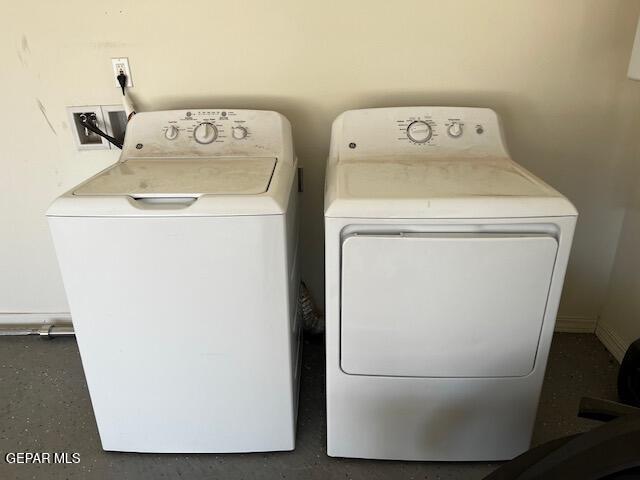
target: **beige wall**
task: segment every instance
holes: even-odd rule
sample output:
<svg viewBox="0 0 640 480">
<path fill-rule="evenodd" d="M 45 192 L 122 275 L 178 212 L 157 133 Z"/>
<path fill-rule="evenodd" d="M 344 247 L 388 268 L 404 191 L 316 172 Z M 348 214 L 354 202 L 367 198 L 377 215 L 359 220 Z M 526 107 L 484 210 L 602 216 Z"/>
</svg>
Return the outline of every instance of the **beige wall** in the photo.
<svg viewBox="0 0 640 480">
<path fill-rule="evenodd" d="M 593 319 L 600 312 L 621 225 L 628 172 L 637 150 L 640 127 L 640 85 L 626 79 L 626 70 L 640 2 L 628 0 L 460 0 L 453 2 L 430 0 L 383 1 L 373 0 L 307 2 L 296 0 L 90 2 L 82 1 L 46 2 L 4 0 L 0 47 L 0 81 L 2 142 L 0 188 L 0 312 L 54 312 L 68 309 L 43 213 L 54 196 L 116 159 L 115 152 L 76 152 L 67 123 L 65 105 L 115 104 L 119 97 L 111 77 L 110 56 L 129 56 L 140 110 L 210 106 L 273 109 L 283 112 L 293 124 L 298 155 L 305 164 L 307 187 L 304 197 L 303 242 L 305 253 L 303 274 L 318 299 L 322 294 L 322 185 L 331 119 L 345 109 L 394 105 L 461 105 L 494 107 L 502 116 L 514 158 L 569 196 L 581 212 L 561 313 L 581 319 Z"/>
<path fill-rule="evenodd" d="M 602 316 L 598 324 L 597 335 L 618 360 L 621 360 L 630 343 L 640 338 L 640 187 L 640 168 L 635 171 L 636 189 L 626 213 L 611 277 L 610 286 Z"/>
</svg>

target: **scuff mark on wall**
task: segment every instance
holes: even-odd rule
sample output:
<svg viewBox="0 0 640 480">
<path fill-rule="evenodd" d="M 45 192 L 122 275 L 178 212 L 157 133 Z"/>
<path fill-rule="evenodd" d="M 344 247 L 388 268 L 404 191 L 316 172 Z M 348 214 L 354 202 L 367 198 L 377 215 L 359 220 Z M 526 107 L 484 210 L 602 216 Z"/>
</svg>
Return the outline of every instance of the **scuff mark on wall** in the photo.
<svg viewBox="0 0 640 480">
<path fill-rule="evenodd" d="M 26 61 L 22 55 L 20 51 L 21 50 L 16 50 L 17 55 L 21 63 L 25 68 L 28 66 Z"/>
<path fill-rule="evenodd" d="M 23 52 L 27 53 L 31 53 L 27 37 L 23 33 L 22 37 L 21 44 Z"/>
<path fill-rule="evenodd" d="M 57 136 L 57 133 L 55 129 L 49 119 L 47 115 L 45 107 L 39 99 L 36 99 L 39 108 L 43 116 L 49 127 L 53 133 L 53 134 Z"/>
<path fill-rule="evenodd" d="M 28 41 L 27 37 L 23 34 L 21 38 L 21 49 L 16 50 L 17 55 L 24 68 L 28 67 L 28 63 L 25 57 L 29 55 L 31 52 Z"/>
</svg>

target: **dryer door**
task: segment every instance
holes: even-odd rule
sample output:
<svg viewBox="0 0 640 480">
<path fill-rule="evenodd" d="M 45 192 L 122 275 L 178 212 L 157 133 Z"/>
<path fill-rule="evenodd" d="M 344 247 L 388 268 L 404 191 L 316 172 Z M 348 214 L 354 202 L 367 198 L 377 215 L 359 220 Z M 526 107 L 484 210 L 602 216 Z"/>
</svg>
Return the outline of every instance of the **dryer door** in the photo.
<svg viewBox="0 0 640 480">
<path fill-rule="evenodd" d="M 341 368 L 348 374 L 366 375 L 434 377 L 494 377 L 525 376 L 533 370 L 557 249 L 557 241 L 551 236 L 530 234 L 400 234 L 396 235 L 353 235 L 344 240 L 342 250 Z"/>
</svg>

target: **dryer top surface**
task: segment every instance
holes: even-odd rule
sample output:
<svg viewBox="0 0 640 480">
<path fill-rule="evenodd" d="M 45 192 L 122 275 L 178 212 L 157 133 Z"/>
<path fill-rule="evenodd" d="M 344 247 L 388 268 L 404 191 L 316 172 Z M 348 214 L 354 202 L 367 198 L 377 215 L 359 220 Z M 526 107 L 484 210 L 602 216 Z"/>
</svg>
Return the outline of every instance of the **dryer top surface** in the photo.
<svg viewBox="0 0 640 480">
<path fill-rule="evenodd" d="M 325 216 L 330 217 L 396 218 L 492 218 L 566 216 L 577 216 L 575 208 L 564 196 L 512 160 L 505 145 L 500 122 L 496 112 L 485 108 L 451 107 L 396 107 L 347 111 L 334 120 L 327 170 L 325 198 Z"/>
<path fill-rule="evenodd" d="M 510 161 L 497 158 L 480 159 L 472 158 L 446 158 L 396 157 L 369 157 L 365 159 L 340 162 L 337 176 L 338 190 L 342 195 L 352 198 L 417 198 L 460 197 L 497 197 L 532 196 L 537 197 L 560 196 L 555 191 Z"/>
<path fill-rule="evenodd" d="M 572 204 L 557 191 L 508 158 L 400 157 L 383 156 L 341 161 L 332 167 L 328 175 L 325 214 L 330 217 L 429 218 L 478 218 L 552 216 L 571 216 L 577 214 Z"/>
</svg>

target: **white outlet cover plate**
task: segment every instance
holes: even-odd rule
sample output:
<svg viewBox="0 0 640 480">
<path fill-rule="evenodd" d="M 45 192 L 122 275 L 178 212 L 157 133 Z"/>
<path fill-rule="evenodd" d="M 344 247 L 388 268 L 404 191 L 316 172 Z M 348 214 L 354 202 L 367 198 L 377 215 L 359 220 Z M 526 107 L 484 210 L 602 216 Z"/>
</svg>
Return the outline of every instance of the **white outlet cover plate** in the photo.
<svg viewBox="0 0 640 480">
<path fill-rule="evenodd" d="M 129 66 L 129 62 L 127 57 L 122 57 L 120 58 L 111 58 L 112 63 L 114 79 L 115 85 L 119 88 L 121 88 L 118 82 L 117 77 L 121 69 L 127 77 L 127 88 L 133 87 L 131 71 Z"/>
</svg>

